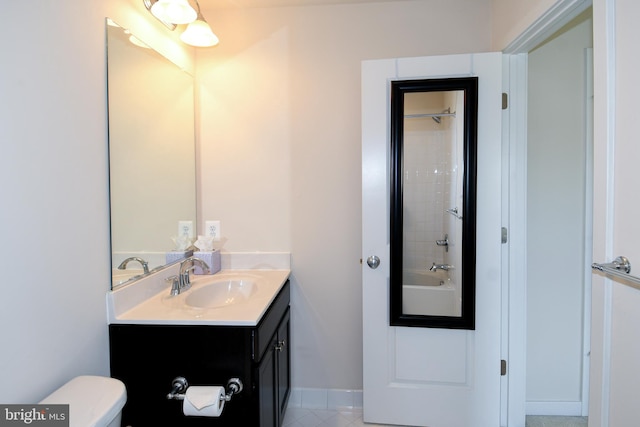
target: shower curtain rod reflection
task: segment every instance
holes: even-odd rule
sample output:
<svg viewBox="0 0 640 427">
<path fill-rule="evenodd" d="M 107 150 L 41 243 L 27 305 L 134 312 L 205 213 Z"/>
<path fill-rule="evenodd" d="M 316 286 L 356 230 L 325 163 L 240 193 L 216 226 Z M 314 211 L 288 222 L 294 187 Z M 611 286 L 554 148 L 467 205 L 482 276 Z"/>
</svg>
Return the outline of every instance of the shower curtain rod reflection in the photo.
<svg viewBox="0 0 640 427">
<path fill-rule="evenodd" d="M 443 117 L 449 117 L 447 116 L 455 117 L 456 113 L 454 112 L 452 113 L 440 113 L 420 114 L 412 114 L 404 115 L 404 118 L 424 118 Z"/>
</svg>

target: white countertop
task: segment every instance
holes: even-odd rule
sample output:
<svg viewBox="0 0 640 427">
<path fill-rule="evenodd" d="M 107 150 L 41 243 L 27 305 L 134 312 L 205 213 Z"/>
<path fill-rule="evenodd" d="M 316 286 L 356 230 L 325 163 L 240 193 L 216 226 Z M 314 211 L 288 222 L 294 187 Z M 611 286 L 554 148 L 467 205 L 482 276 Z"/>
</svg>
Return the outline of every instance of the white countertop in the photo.
<svg viewBox="0 0 640 427">
<path fill-rule="evenodd" d="M 275 270 L 235 270 L 223 270 L 213 275 L 192 276 L 192 287 L 176 296 L 170 296 L 170 285 L 163 280 L 176 272 L 166 271 L 161 274 L 153 274 L 149 277 L 109 292 L 107 298 L 108 324 L 190 325 L 251 326 L 256 326 L 291 274 L 289 269 Z M 250 278 L 256 284 L 256 290 L 248 300 L 236 304 L 214 308 L 197 308 L 186 305 L 184 300 L 193 292 L 215 279 L 237 278 Z"/>
</svg>

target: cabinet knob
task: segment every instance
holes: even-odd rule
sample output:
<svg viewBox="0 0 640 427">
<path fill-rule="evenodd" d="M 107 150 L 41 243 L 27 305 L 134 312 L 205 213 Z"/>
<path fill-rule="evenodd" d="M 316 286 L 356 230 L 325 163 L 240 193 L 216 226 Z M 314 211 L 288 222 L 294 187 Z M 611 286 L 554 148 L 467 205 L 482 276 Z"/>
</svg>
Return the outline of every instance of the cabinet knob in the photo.
<svg viewBox="0 0 640 427">
<path fill-rule="evenodd" d="M 278 341 L 274 348 L 274 349 L 278 351 L 282 351 L 284 348 L 284 347 L 286 344 L 285 340 L 280 340 L 282 341 Z"/>
</svg>

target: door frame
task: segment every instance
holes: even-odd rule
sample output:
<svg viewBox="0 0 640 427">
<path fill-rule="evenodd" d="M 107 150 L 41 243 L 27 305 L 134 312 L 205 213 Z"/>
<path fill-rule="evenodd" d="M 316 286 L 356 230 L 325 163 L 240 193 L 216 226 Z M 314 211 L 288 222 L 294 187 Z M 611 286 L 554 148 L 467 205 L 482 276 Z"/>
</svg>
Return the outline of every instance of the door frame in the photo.
<svg viewBox="0 0 640 427">
<path fill-rule="evenodd" d="M 510 43 L 503 51 L 504 57 L 503 67 L 504 91 L 509 95 L 508 108 L 504 110 L 503 125 L 503 217 L 508 222 L 503 225 L 508 231 L 508 244 L 503 246 L 503 302 L 502 359 L 508 361 L 508 374 L 502 379 L 502 426 L 524 427 L 526 416 L 526 304 L 527 276 L 526 241 L 527 159 L 527 58 L 530 51 L 590 6 L 592 0 L 559 0 Z M 587 416 L 589 373 L 588 358 L 583 368 L 583 390 L 582 413 Z M 585 322 L 585 337 L 590 336 L 589 323 Z"/>
</svg>

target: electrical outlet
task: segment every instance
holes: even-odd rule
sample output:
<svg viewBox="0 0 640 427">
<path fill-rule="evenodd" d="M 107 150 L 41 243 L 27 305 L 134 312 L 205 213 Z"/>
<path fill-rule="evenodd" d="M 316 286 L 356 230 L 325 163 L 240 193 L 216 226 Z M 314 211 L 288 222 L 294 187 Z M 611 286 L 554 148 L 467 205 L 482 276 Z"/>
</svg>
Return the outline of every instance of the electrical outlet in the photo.
<svg viewBox="0 0 640 427">
<path fill-rule="evenodd" d="M 178 226 L 178 236 L 185 236 L 189 238 L 193 238 L 194 236 L 193 221 L 179 221 Z"/>
<path fill-rule="evenodd" d="M 206 221 L 205 224 L 205 236 L 209 237 L 213 237 L 214 242 L 215 241 L 220 241 L 221 236 L 220 225 L 220 221 L 218 220 L 215 220 L 211 221 Z"/>
</svg>

